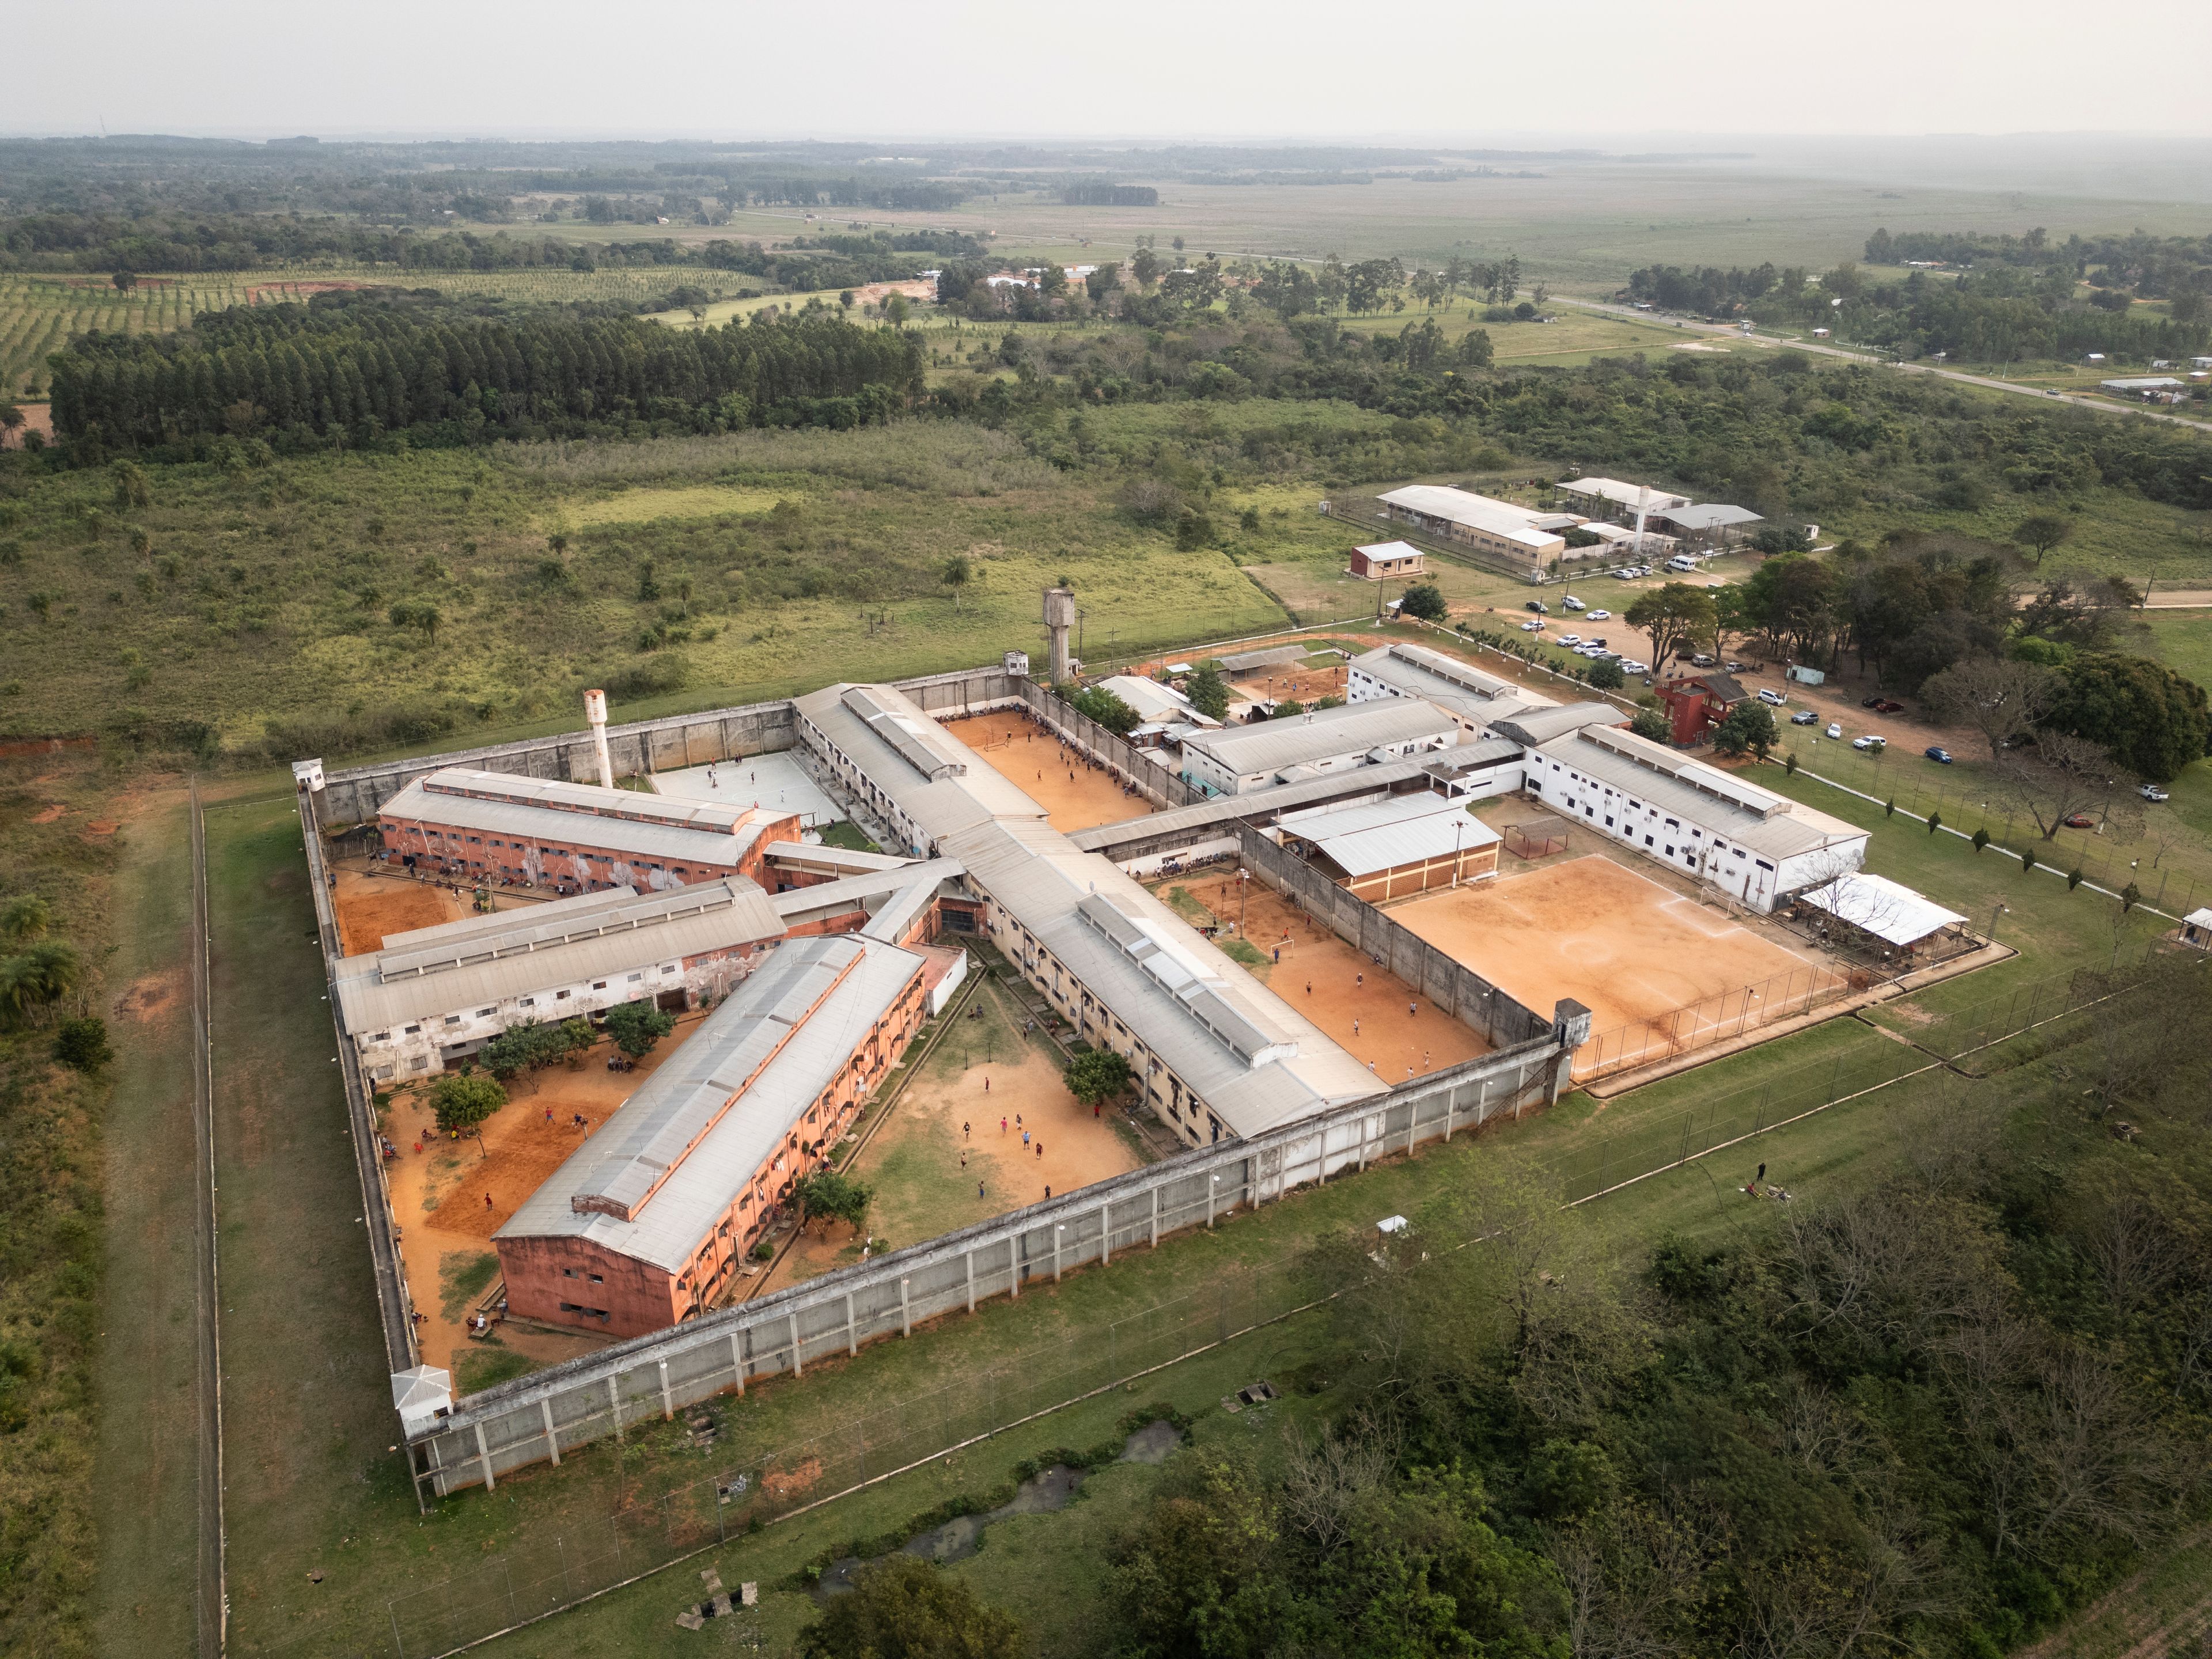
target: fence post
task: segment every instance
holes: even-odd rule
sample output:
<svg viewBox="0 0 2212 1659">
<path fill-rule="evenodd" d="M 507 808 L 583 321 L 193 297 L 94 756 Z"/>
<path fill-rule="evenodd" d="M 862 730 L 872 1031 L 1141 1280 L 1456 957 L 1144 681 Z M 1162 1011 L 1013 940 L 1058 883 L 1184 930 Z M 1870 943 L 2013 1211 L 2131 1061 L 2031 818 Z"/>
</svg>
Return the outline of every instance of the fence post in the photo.
<svg viewBox="0 0 2212 1659">
<path fill-rule="evenodd" d="M 667 1360 L 663 1357 L 657 1361 L 662 1399 L 664 1407 L 664 1420 L 673 1420 L 672 1398 L 669 1384 Z"/>
</svg>

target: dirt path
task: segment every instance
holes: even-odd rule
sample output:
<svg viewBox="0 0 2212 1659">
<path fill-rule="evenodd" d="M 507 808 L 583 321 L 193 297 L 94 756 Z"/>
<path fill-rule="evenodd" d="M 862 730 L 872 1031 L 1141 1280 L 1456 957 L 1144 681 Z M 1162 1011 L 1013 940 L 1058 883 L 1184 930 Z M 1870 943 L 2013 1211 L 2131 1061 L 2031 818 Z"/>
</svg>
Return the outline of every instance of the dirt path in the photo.
<svg viewBox="0 0 2212 1659">
<path fill-rule="evenodd" d="M 1023 713 L 1006 710 L 950 721 L 945 729 L 977 752 L 979 757 L 1047 810 L 1048 823 L 1065 834 L 1150 814 L 1153 808 L 1143 796 L 1127 790 L 1109 770 L 1092 763 Z"/>
<path fill-rule="evenodd" d="M 1269 962 L 1245 969 L 1393 1085 L 1487 1053 L 1489 1046 L 1478 1032 L 1437 1010 L 1426 1000 L 1256 879 L 1240 895 L 1235 880 L 1208 877 L 1189 883 L 1167 883 L 1164 892 L 1183 891 L 1224 922 L 1236 924 L 1242 911 L 1249 943 L 1269 955 Z"/>
</svg>

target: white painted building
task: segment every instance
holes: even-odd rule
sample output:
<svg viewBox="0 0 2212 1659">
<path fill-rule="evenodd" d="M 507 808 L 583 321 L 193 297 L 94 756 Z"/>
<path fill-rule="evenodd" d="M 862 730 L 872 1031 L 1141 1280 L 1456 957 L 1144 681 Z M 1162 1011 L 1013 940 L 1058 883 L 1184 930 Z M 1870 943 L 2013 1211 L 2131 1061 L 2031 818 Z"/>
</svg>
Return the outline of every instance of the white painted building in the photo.
<svg viewBox="0 0 2212 1659">
<path fill-rule="evenodd" d="M 1527 761 L 1525 787 L 1559 813 L 1765 913 L 1790 896 L 1861 867 L 1869 838 L 1864 830 L 1620 728 L 1592 725 L 1539 744 Z"/>
<path fill-rule="evenodd" d="M 627 1001 L 665 1000 L 678 1006 L 726 993 L 786 931 L 786 925 L 758 884 L 743 878 L 731 878 L 647 895 L 625 887 L 389 935 L 381 951 L 342 959 L 332 988 L 343 1031 L 355 1043 L 364 1074 L 379 1083 L 439 1073 L 513 1026 L 588 1017 Z"/>
<path fill-rule="evenodd" d="M 1395 643 L 1370 650 L 1352 659 L 1347 669 L 1346 701 L 1352 706 L 1399 698 L 1425 701 L 1449 714 L 1465 735 L 1473 736 L 1486 732 L 1493 720 L 1517 709 L 1556 706 L 1553 700 L 1443 652 L 1410 643 Z"/>
<path fill-rule="evenodd" d="M 1213 795 L 1234 795 L 1322 774 L 1448 748 L 1456 742 L 1464 728 L 1455 716 L 1421 699 L 1396 698 L 1345 704 L 1285 719 L 1231 726 L 1186 737 L 1182 750 L 1184 778 Z"/>
</svg>

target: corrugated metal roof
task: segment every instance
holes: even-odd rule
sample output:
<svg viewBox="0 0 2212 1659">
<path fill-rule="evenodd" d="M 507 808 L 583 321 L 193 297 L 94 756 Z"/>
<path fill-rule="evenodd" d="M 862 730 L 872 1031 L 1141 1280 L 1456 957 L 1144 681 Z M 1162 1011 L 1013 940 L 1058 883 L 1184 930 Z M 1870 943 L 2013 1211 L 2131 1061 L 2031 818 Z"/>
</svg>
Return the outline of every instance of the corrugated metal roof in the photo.
<svg viewBox="0 0 2212 1659">
<path fill-rule="evenodd" d="M 1890 944 L 1904 946 L 1916 944 L 1945 927 L 1965 923 L 1967 919 L 1937 904 L 1899 883 L 1863 871 L 1848 873 L 1799 896 L 1801 900 Z"/>
<path fill-rule="evenodd" d="M 1185 740 L 1184 750 L 1203 752 L 1237 775 L 1272 773 L 1322 759 L 1362 753 L 1376 747 L 1428 738 L 1449 739 L 1459 729 L 1449 714 L 1419 698 L 1402 697 L 1348 704 L 1284 719 L 1193 735 Z"/>
<path fill-rule="evenodd" d="M 1307 647 L 1297 644 L 1252 650 L 1217 659 L 1221 668 L 1231 675 L 1237 675 L 1261 668 L 1303 660 L 1309 653 Z"/>
<path fill-rule="evenodd" d="M 1547 515 L 1510 503 L 1450 487 L 1408 486 L 1380 495 L 1378 501 L 1401 509 L 1480 530 L 1486 533 L 1540 551 L 1554 550 L 1562 540 L 1558 534 L 1532 527 L 1539 519 L 1565 515 Z"/>
<path fill-rule="evenodd" d="M 622 819 L 731 833 L 762 815 L 755 809 L 582 783 L 464 768 L 444 768 L 428 774 L 417 781 L 426 792 Z"/>
<path fill-rule="evenodd" d="M 1867 832 L 1806 805 L 1745 784 L 1728 775 L 1624 732 L 1605 732 L 1602 744 L 1581 732 L 1542 744 L 1537 753 L 1651 806 L 1672 812 L 1719 836 L 1778 860 L 1851 841 L 1864 841 Z M 1672 763 L 1662 767 L 1631 758 L 1636 744 Z M 1777 803 L 1769 812 L 1743 803 L 1762 798 Z M 1729 793 L 1717 793 L 1716 781 L 1729 787 Z"/>
<path fill-rule="evenodd" d="M 1509 711 L 1501 709 L 1492 716 L 1490 724 L 1500 733 L 1516 739 L 1526 745 L 1539 744 L 1589 726 L 1626 726 L 1631 717 L 1612 704 L 1601 702 L 1578 702 L 1539 708 L 1524 705 Z"/>
<path fill-rule="evenodd" d="M 1685 506 L 1671 509 L 1661 515 L 1669 523 L 1683 529 L 1700 530 L 1763 521 L 1762 516 L 1741 507 L 1726 504 L 1711 503 Z"/>
<path fill-rule="evenodd" d="M 1603 499 L 1632 510 L 1647 499 L 1650 510 L 1656 513 L 1668 507 L 1686 505 L 1688 498 L 1653 488 L 1603 477 L 1591 476 L 1558 484 L 1557 489 L 1564 493 Z"/>
<path fill-rule="evenodd" d="M 1121 698 L 1146 722 L 1178 722 L 1202 726 L 1217 726 L 1220 723 L 1196 710 L 1187 699 L 1171 687 L 1157 681 L 1130 675 L 1115 675 L 1099 681 L 1098 687 Z"/>
<path fill-rule="evenodd" d="M 584 1237 L 602 1247 L 677 1273 L 685 1266 L 750 1179 L 802 1120 L 872 1025 L 923 970 L 922 958 L 910 951 L 850 934 L 786 942 L 720 1006 L 494 1235 L 495 1240 L 539 1237 Z M 630 1211 L 628 1220 L 605 1208 L 577 1209 L 576 1200 Z"/>
<path fill-rule="evenodd" d="M 694 811 L 737 817 L 736 827 L 690 827 L 675 822 L 530 804 L 514 799 L 492 799 L 426 790 L 424 779 L 413 780 L 380 809 L 380 821 L 435 824 L 514 837 L 532 848 L 543 843 L 589 848 L 674 863 L 727 866 L 736 863 L 764 833 L 796 823 L 795 816 L 698 804 Z M 622 799 L 659 804 L 661 799 L 628 792 L 612 792 Z M 499 861 L 489 854 L 507 849 L 485 848 L 487 864 Z M 594 792 L 603 801 L 609 792 Z"/>
<path fill-rule="evenodd" d="M 969 750 L 944 733 L 932 717 L 897 691 L 884 687 L 848 686 L 842 690 L 839 700 L 890 748 L 925 778 L 934 780 L 964 775 L 969 769 Z"/>
<path fill-rule="evenodd" d="M 1424 556 L 1422 550 L 1402 540 L 1390 541 L 1358 546 L 1355 550 L 1374 560 L 1398 560 L 1410 557 L 1417 559 Z"/>
<path fill-rule="evenodd" d="M 1044 809 L 991 766 L 969 765 L 963 773 L 932 779 L 923 776 L 882 734 L 878 725 L 857 714 L 842 699 L 852 687 L 840 684 L 793 700 L 799 715 L 813 724 L 879 788 L 890 794 L 929 837 L 934 838 L 996 817 L 1043 817 Z M 927 714 L 892 688 L 875 685 L 872 706 L 893 708 L 933 726 Z M 965 746 L 939 729 L 937 737 L 965 751 Z"/>
<path fill-rule="evenodd" d="M 1060 833 L 1041 823 L 985 823 L 951 838 L 947 847 L 968 866 L 975 884 L 1050 951 L 1131 1034 L 1177 1073 L 1231 1132 L 1246 1137 L 1337 1103 L 1382 1093 L 1383 1087 L 1361 1064 L 1286 1003 L 1257 983 L 1165 906 L 1103 858 L 1079 852 Z M 1295 1054 L 1253 1066 L 1116 939 L 1079 908 L 1094 892 L 1111 897 L 1113 912 L 1153 943 L 1171 947 L 1174 959 L 1258 1032 L 1295 1047 Z M 1018 936 L 1001 935 L 1000 947 L 1018 956 L 1023 949 Z"/>
<path fill-rule="evenodd" d="M 1510 702 L 1525 706 L 1551 706 L 1553 700 L 1446 653 L 1414 645 L 1395 644 L 1375 648 L 1352 659 L 1352 665 L 1405 696 L 1422 698 L 1476 720 L 1486 720 Z"/>
<path fill-rule="evenodd" d="M 1068 839 L 1079 851 L 1099 852 L 1128 843 L 1244 819 L 1258 820 L 1311 803 L 1376 793 L 1474 752 L 1474 746 L 1463 744 L 1437 752 L 1447 761 L 1410 760 L 1359 769 L 1232 796 L 1224 796 L 1115 824 L 1104 825 L 1074 832 Z M 1519 745 L 1506 744 L 1509 756 L 1520 754 Z"/>
<path fill-rule="evenodd" d="M 392 936 L 400 947 L 341 959 L 333 987 L 344 1030 L 358 1035 L 623 974 L 653 964 L 782 937 L 787 925 L 757 885 L 741 878 L 732 878 L 642 896 L 629 887 Z"/>
<path fill-rule="evenodd" d="M 1345 806 L 1315 809 L 1284 816 L 1278 823 L 1285 835 L 1313 844 L 1351 877 L 1358 878 L 1452 854 L 1478 850 L 1500 840 L 1497 832 L 1472 815 L 1464 804 L 1426 791 Z"/>
</svg>

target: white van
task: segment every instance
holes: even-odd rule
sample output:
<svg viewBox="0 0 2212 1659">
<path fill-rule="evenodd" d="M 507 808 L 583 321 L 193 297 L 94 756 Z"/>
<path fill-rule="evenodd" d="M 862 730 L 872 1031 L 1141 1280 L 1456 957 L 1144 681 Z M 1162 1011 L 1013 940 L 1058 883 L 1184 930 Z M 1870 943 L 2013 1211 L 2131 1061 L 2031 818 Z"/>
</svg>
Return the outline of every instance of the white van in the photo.
<svg viewBox="0 0 2212 1659">
<path fill-rule="evenodd" d="M 1665 568 L 1668 571 L 1679 573 L 1690 573 L 1698 568 L 1696 561 L 1686 556 L 1678 555 L 1667 561 Z"/>
</svg>

